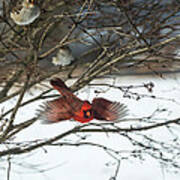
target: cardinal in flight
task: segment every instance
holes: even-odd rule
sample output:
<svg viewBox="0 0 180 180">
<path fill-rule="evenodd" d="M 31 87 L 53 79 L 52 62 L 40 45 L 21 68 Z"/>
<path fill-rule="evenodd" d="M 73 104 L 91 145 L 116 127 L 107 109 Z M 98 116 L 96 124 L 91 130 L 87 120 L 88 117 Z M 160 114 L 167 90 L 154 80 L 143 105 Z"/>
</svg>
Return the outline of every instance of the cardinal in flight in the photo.
<svg viewBox="0 0 180 180">
<path fill-rule="evenodd" d="M 76 96 L 75 96 L 62 80 L 58 78 L 56 78 L 52 80 L 51 79 L 50 83 L 53 87 L 55 89 L 61 94 L 61 97 L 51 101 L 48 101 L 45 105 L 41 111 L 40 109 L 40 119 L 44 120 L 44 123 L 53 123 L 60 122 L 66 120 L 73 119 L 79 122 L 83 123 L 87 123 L 94 119 L 98 120 L 102 120 L 112 122 L 118 121 L 123 118 L 127 115 L 127 108 L 125 105 L 118 102 L 113 102 L 103 98 L 94 98 L 91 104 L 88 100 L 83 101 Z"/>
</svg>

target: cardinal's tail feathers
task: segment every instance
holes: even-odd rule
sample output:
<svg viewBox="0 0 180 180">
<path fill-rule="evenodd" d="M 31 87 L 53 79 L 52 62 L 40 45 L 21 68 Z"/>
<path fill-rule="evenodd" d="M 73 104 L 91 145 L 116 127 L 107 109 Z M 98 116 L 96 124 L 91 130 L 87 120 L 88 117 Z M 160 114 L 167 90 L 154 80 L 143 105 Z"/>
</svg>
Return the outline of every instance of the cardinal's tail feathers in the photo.
<svg viewBox="0 0 180 180">
<path fill-rule="evenodd" d="M 56 79 L 52 79 L 50 82 L 52 86 L 56 89 L 63 88 L 69 90 L 69 89 L 63 81 L 59 78 L 54 78 Z"/>
<path fill-rule="evenodd" d="M 50 82 L 50 83 L 53 87 L 53 88 L 57 90 L 64 96 L 65 96 L 70 93 L 71 95 L 71 91 L 70 90 L 62 80 L 58 78 L 54 78 L 56 79 L 52 79 Z"/>
</svg>

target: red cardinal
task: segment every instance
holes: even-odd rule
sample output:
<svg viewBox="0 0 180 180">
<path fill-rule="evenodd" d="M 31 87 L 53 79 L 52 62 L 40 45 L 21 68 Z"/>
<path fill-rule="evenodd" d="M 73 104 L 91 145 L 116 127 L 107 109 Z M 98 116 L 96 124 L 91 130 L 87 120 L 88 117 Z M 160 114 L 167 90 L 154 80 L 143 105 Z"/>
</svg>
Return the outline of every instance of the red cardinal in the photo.
<svg viewBox="0 0 180 180">
<path fill-rule="evenodd" d="M 54 89 L 58 90 L 62 96 L 61 97 L 51 101 L 47 101 L 46 105 L 43 110 L 40 111 L 40 118 L 44 120 L 45 120 L 46 123 L 50 123 L 59 122 L 64 120 L 73 119 L 82 123 L 86 123 L 94 119 L 108 121 L 116 121 L 121 119 L 125 116 L 126 116 L 127 109 L 125 105 L 118 102 L 112 102 L 103 98 L 97 98 L 93 99 L 92 105 L 89 101 L 83 101 L 73 94 L 71 91 L 65 84 L 61 79 L 57 78 L 50 81 L 50 82 Z"/>
</svg>

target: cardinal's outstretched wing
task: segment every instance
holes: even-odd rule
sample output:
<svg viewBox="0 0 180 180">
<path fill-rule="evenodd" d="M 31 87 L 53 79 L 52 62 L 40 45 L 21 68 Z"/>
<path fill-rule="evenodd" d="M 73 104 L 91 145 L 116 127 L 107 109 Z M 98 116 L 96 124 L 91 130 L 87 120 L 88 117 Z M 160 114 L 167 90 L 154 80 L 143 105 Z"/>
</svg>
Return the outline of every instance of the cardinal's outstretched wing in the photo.
<svg viewBox="0 0 180 180">
<path fill-rule="evenodd" d="M 119 120 L 123 118 L 127 115 L 127 110 L 128 112 L 126 105 L 122 104 L 118 102 L 112 102 L 103 98 L 95 98 L 92 103 L 92 105 L 94 116 L 95 119 L 109 121 L 114 121 Z"/>
<path fill-rule="evenodd" d="M 57 78 L 53 79 L 50 82 L 54 89 L 58 90 L 61 94 L 63 96 L 59 98 L 52 101 L 48 101 L 43 107 L 39 114 L 39 118 L 44 120 L 44 123 L 52 123 L 70 119 L 75 115 L 75 113 L 81 110 L 81 106 L 83 105 L 83 101 L 82 101 L 71 92 L 71 91 L 61 79 Z"/>
<path fill-rule="evenodd" d="M 39 115 L 39 119 L 43 120 L 43 123 L 53 123 L 71 119 L 76 111 L 81 108 L 82 104 L 80 103 L 72 102 L 70 105 L 67 101 L 66 97 L 60 97 L 60 98 L 50 101 L 47 102 L 43 105 L 41 110 L 39 110 L 38 117 Z"/>
</svg>

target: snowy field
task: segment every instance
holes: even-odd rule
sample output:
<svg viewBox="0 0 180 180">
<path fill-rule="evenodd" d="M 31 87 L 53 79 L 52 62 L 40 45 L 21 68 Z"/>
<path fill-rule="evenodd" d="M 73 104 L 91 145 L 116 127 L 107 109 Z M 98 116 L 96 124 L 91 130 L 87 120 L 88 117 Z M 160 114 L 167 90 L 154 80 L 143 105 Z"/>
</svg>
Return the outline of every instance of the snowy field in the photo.
<svg viewBox="0 0 180 180">
<path fill-rule="evenodd" d="M 115 155 L 108 152 L 99 147 L 87 145 L 77 147 L 71 146 L 52 146 L 38 149 L 29 154 L 21 155 L 17 155 L 12 161 L 10 180 L 29 180 L 33 179 L 38 180 L 72 180 L 76 179 L 81 180 L 113 180 L 113 177 L 116 173 L 118 162 L 116 159 Z M 125 76 L 114 79 L 99 79 L 90 83 L 106 83 L 111 84 L 115 83 L 117 86 L 140 85 L 152 82 L 154 86 L 152 93 L 148 92 L 146 88 L 136 88 L 132 89 L 133 92 L 146 95 L 138 100 L 137 100 L 135 94 L 132 98 L 123 97 L 124 93 L 117 89 L 102 86 L 100 87 L 96 86 L 86 87 L 78 92 L 78 96 L 83 99 L 87 99 L 91 101 L 95 96 L 104 97 L 113 101 L 120 101 L 128 106 L 129 112 L 127 119 L 134 118 L 139 118 L 151 116 L 157 109 L 167 109 L 169 110 L 156 115 L 160 118 L 172 119 L 180 117 L 180 83 L 179 74 L 175 74 L 171 75 L 164 75 L 163 78 L 151 75 L 145 76 Z M 106 146 L 115 150 L 121 151 L 119 165 L 120 165 L 116 179 L 119 180 L 127 180 L 131 179 L 136 180 L 180 180 L 180 173 L 174 173 L 173 169 L 167 169 L 161 165 L 157 161 L 146 154 L 143 155 L 144 160 L 142 161 L 129 155 L 129 152 L 134 149 L 128 140 L 117 134 L 107 133 L 86 133 L 84 134 L 80 133 L 69 136 L 60 141 L 63 142 L 73 143 L 82 142 L 89 142 Z M 14 140 L 16 142 L 38 140 L 55 136 L 72 128 L 75 126 L 79 125 L 77 122 L 67 121 L 51 125 L 46 125 L 42 124 L 38 121 L 31 127 L 21 132 Z M 34 103 L 26 106 L 20 109 L 16 118 L 18 123 L 19 122 L 32 118 L 39 106 L 45 100 Z M 167 131 L 162 128 L 158 128 L 154 130 L 144 132 L 152 137 L 169 141 L 170 137 Z M 6 162 L 6 157 L 0 164 L 1 169 L 0 174 L 0 180 L 7 180 L 6 173 L 8 164 Z M 15 104 L 17 97 L 8 102 L 0 105 L 1 109 L 7 110 Z M 32 95 L 36 96 L 41 92 L 37 90 L 31 91 L 26 96 L 24 101 L 32 97 Z M 122 122 L 122 127 L 130 127 L 131 121 L 127 122 Z M 176 135 L 179 136 L 179 129 L 175 129 Z M 99 94 L 95 93 L 95 89 L 101 92 Z M 153 94 L 156 98 L 150 98 Z M 55 90 L 51 94 L 57 93 Z M 93 122 L 101 123 L 94 120 Z M 70 84 L 73 82 L 67 82 Z"/>
</svg>

